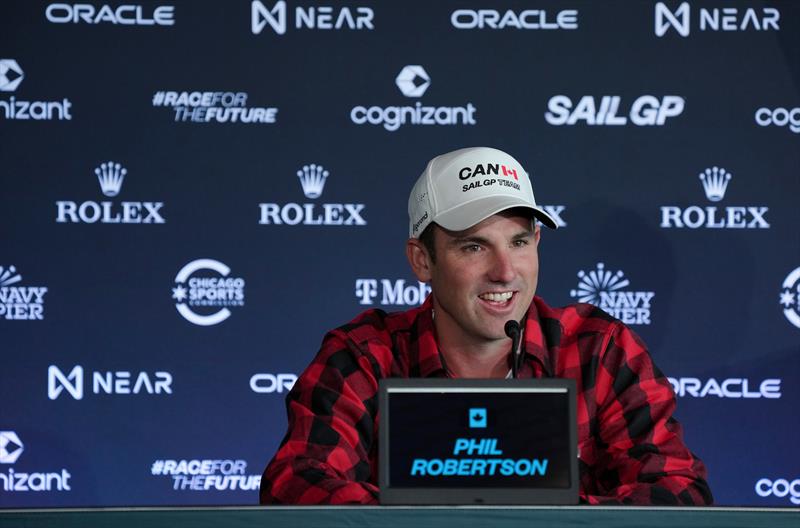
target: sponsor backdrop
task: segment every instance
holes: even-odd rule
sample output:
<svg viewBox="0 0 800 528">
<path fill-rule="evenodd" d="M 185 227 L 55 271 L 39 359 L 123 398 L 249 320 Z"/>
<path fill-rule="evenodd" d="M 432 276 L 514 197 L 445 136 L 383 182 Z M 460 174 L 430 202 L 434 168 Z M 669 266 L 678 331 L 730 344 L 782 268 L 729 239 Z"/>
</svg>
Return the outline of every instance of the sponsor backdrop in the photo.
<svg viewBox="0 0 800 528">
<path fill-rule="evenodd" d="M 582 301 L 598 304 L 638 331 L 675 388 L 688 444 L 707 464 L 718 504 L 800 505 L 797 404 L 800 399 L 800 213 L 800 6 L 793 2 L 670 1 L 372 2 L 244 1 L 69 2 L 8 1 L 0 6 L 0 444 L 0 506 L 254 504 L 261 473 L 285 431 L 284 397 L 327 331 L 366 309 L 402 310 L 422 302 L 430 290 L 411 276 L 404 257 L 407 193 L 429 158 L 454 148 L 479 145 L 495 146 L 514 154 L 531 173 L 537 199 L 557 218 L 562 229 L 542 233 L 540 293 L 552 306 Z M 489 177 L 475 171 L 467 185 Z"/>
</svg>

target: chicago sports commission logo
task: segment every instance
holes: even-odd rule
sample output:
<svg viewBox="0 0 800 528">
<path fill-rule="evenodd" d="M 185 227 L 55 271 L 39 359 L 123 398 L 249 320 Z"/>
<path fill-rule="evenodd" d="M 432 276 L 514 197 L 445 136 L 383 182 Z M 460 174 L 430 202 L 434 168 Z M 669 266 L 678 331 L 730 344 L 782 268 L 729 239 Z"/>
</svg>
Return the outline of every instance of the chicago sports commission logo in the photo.
<svg viewBox="0 0 800 528">
<path fill-rule="evenodd" d="M 192 261 L 185 265 L 177 274 L 175 278 L 176 286 L 172 288 L 172 297 L 176 302 L 176 310 L 188 321 L 199 326 L 209 326 L 219 324 L 231 316 L 231 307 L 243 307 L 245 296 L 244 292 L 245 282 L 243 278 L 230 276 L 231 268 L 219 261 L 205 258 Z"/>
<path fill-rule="evenodd" d="M 800 328 L 800 266 L 789 273 L 783 282 L 779 301 L 786 319 L 797 328 Z"/>
</svg>

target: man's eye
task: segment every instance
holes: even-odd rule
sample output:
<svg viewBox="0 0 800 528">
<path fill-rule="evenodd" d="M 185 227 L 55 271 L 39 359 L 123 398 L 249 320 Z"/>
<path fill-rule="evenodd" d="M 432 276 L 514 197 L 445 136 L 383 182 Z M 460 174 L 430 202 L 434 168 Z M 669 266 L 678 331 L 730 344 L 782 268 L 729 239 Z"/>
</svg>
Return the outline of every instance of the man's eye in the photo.
<svg viewBox="0 0 800 528">
<path fill-rule="evenodd" d="M 523 239 L 519 239 L 514 241 L 513 244 L 516 247 L 521 247 L 526 246 L 529 244 L 528 240 Z"/>
<path fill-rule="evenodd" d="M 462 247 L 462 250 L 466 252 L 473 253 L 480 251 L 481 247 L 477 244 L 470 244 Z"/>
</svg>

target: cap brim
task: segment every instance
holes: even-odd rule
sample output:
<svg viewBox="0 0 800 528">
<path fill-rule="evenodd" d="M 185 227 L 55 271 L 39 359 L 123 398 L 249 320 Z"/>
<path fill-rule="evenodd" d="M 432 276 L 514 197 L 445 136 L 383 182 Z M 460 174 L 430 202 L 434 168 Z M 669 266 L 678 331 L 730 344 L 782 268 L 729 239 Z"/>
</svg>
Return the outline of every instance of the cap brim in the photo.
<svg viewBox="0 0 800 528">
<path fill-rule="evenodd" d="M 440 213 L 432 220 L 445 229 L 453 231 L 463 231 L 493 215 L 511 208 L 524 208 L 531 211 L 532 216 L 551 229 L 557 229 L 557 225 L 553 218 L 542 208 L 531 206 L 530 203 L 513 196 L 492 196 L 490 197 L 483 197 L 470 202 L 464 203 L 450 210 Z"/>
</svg>

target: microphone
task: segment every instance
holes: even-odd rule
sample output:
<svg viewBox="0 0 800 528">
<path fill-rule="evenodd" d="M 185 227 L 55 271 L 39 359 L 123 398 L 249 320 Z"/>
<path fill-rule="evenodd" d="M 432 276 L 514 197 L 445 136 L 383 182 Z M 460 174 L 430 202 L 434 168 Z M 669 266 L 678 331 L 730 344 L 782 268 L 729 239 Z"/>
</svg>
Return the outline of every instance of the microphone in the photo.
<svg viewBox="0 0 800 528">
<path fill-rule="evenodd" d="M 512 378 L 516 379 L 518 375 L 519 359 L 519 355 L 518 350 L 520 338 L 520 326 L 517 320 L 508 320 L 504 327 L 505 334 L 512 339 Z"/>
</svg>

